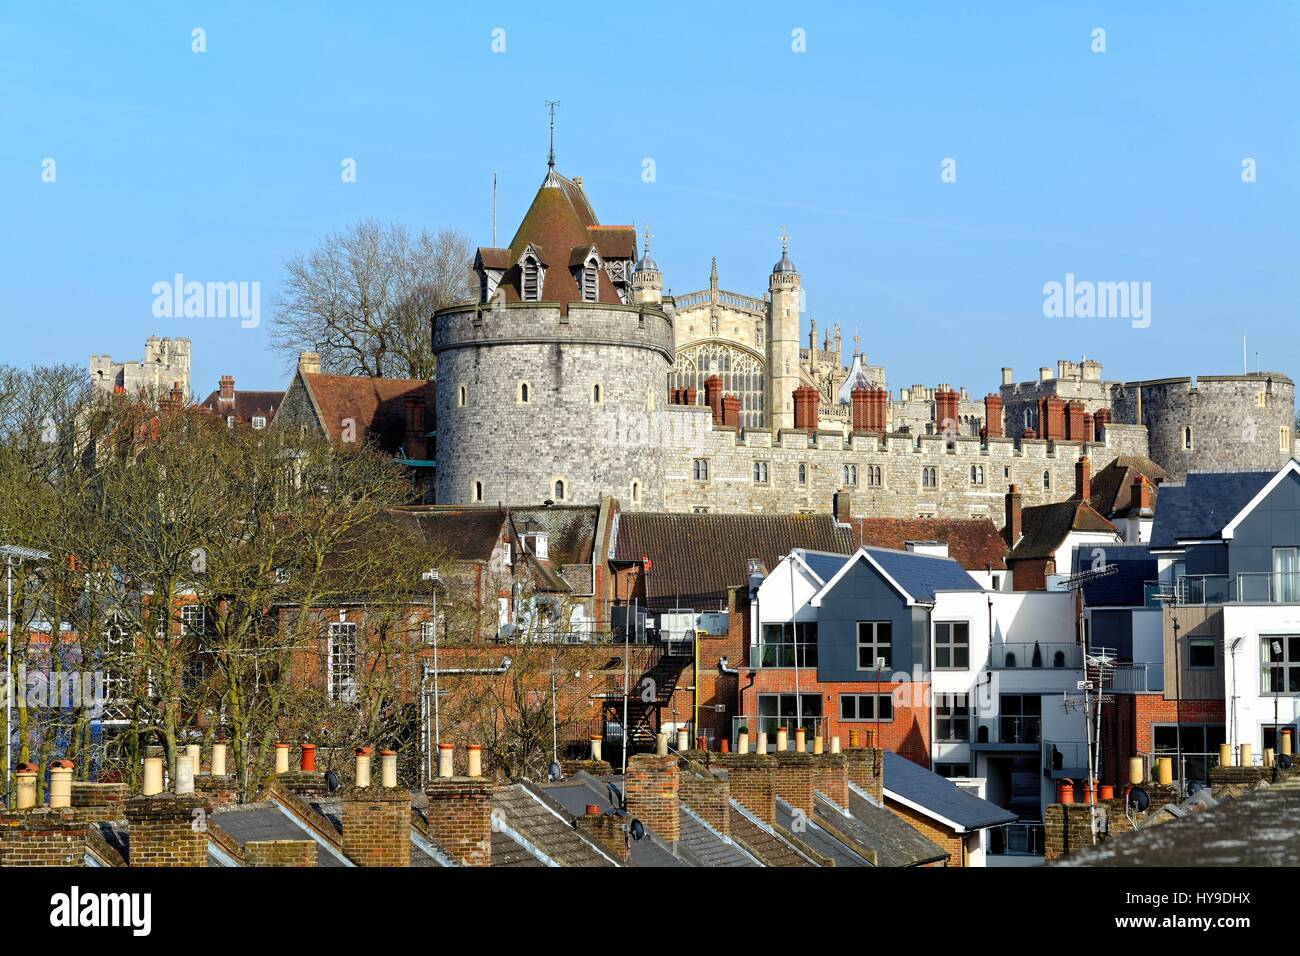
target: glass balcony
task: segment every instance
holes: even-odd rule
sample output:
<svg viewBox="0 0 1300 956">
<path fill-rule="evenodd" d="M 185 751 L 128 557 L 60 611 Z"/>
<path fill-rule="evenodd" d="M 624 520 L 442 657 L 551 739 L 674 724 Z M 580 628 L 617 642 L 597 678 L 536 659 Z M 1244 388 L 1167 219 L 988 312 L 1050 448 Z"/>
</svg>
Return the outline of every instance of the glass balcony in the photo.
<svg viewBox="0 0 1300 956">
<path fill-rule="evenodd" d="M 997 669 L 1057 668 L 1066 669 L 1081 667 L 1082 659 L 1079 645 L 1073 643 L 1022 642 L 995 643 L 990 649 L 990 668 Z"/>
<path fill-rule="evenodd" d="M 1041 741 L 1041 716 L 1015 716 L 983 717 L 974 719 L 974 732 L 973 746 L 994 745 L 1010 748 L 1039 748 Z"/>
</svg>

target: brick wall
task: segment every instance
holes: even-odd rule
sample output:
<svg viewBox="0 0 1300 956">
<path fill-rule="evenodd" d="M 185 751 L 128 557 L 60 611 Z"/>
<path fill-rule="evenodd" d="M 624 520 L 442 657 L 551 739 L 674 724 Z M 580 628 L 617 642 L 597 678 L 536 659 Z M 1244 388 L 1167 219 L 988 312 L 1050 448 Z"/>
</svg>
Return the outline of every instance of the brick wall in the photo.
<svg viewBox="0 0 1300 956">
<path fill-rule="evenodd" d="M 87 821 L 82 811 L 74 809 L 42 807 L 23 811 L 8 811 L 0 815 L 0 867 L 23 866 L 83 866 L 87 835 Z"/>
<path fill-rule="evenodd" d="M 639 754 L 629 759 L 625 781 L 625 790 L 628 812 L 669 843 L 675 843 L 680 837 L 679 806 L 679 774 L 676 757 Z"/>
<path fill-rule="evenodd" d="M 1044 854 L 1047 861 L 1055 860 L 1094 845 L 1092 830 L 1092 808 L 1086 804 L 1052 804 L 1047 807 L 1044 814 Z M 1134 829 L 1126 816 L 1122 797 L 1110 800 L 1099 801 L 1097 805 L 1106 815 L 1106 830 L 1097 836 L 1097 844 Z"/>
<path fill-rule="evenodd" d="M 135 867 L 177 867 L 206 865 L 207 842 L 206 817 L 211 808 L 202 796 L 163 795 L 135 798 L 126 804 L 126 815 L 129 825 L 129 865 Z"/>
<path fill-rule="evenodd" d="M 758 818 L 768 823 L 775 822 L 775 805 L 777 762 L 775 756 L 768 754 L 731 754 L 715 756 L 714 763 L 727 769 L 731 797 L 741 804 Z"/>
<path fill-rule="evenodd" d="M 576 827 L 621 862 L 626 863 L 630 855 L 627 833 L 623 829 L 623 820 L 610 814 L 586 814 L 576 818 Z"/>
<path fill-rule="evenodd" d="M 844 753 L 849 780 L 854 784 L 871 795 L 877 801 L 883 802 L 883 750 L 876 748 L 849 748 Z"/>
<path fill-rule="evenodd" d="M 274 840 L 270 841 L 249 841 L 243 845 L 243 854 L 246 865 L 253 867 L 314 867 L 317 862 L 316 842 L 312 840 Z"/>
<path fill-rule="evenodd" d="M 435 779 L 426 786 L 425 791 L 428 801 L 428 822 L 430 839 L 461 864 L 467 866 L 491 866 L 492 798 L 492 784 L 484 778 L 453 777 Z"/>
<path fill-rule="evenodd" d="M 410 852 L 411 801 L 409 792 L 400 788 L 372 787 L 347 791 L 342 801 L 343 833 L 343 846 L 345 854 L 359 866 L 380 866 L 403 867 L 409 866 Z"/>
<path fill-rule="evenodd" d="M 214 809 L 235 803 L 237 794 L 236 780 L 233 775 L 219 776 L 204 774 L 195 777 L 195 792 L 205 797 Z"/>
<path fill-rule="evenodd" d="M 960 867 L 966 865 L 964 850 L 964 840 L 963 836 L 938 824 L 930 818 L 908 807 L 887 799 L 885 804 L 888 809 L 911 825 L 915 829 L 950 855 L 946 866 Z"/>
<path fill-rule="evenodd" d="M 819 756 L 814 771 L 814 787 L 840 806 L 847 809 L 849 803 L 848 778 L 848 763 L 846 754 L 828 754 Z"/>
<path fill-rule="evenodd" d="M 76 781 L 71 783 L 71 799 L 72 807 L 81 811 L 87 822 L 116 821 L 125 820 L 125 806 L 127 795 L 127 785 L 123 783 L 99 783 Z"/>
<path fill-rule="evenodd" d="M 679 799 L 700 817 L 724 835 L 730 835 L 730 787 L 728 781 L 715 776 L 702 767 L 688 769 L 679 775 Z"/>
<path fill-rule="evenodd" d="M 810 753 L 782 752 L 774 755 L 776 759 L 775 786 L 777 794 L 787 803 L 809 815 L 813 812 L 813 793 L 815 766 L 819 760 Z"/>
</svg>

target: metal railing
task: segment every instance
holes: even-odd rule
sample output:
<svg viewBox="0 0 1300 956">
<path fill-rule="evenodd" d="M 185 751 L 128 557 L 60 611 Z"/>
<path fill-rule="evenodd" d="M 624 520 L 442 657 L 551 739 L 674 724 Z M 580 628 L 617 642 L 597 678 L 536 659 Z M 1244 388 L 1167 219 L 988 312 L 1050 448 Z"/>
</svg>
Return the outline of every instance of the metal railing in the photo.
<svg viewBox="0 0 1300 956">
<path fill-rule="evenodd" d="M 1190 575 L 1178 577 L 1171 582 L 1150 581 L 1144 582 L 1145 602 L 1149 608 L 1169 603 L 1180 605 L 1212 605 L 1232 603 L 1263 604 L 1300 604 L 1300 572 L 1245 572 L 1235 575 Z"/>
<path fill-rule="evenodd" d="M 1044 825 L 1039 822 L 1013 822 L 989 828 L 989 854 L 1000 856 L 1042 856 L 1044 852 Z"/>
<path fill-rule="evenodd" d="M 818 659 L 816 642 L 790 642 L 761 643 L 751 647 L 750 667 L 758 668 L 793 668 L 794 666 L 816 668 Z M 796 665 L 796 647 L 798 651 L 798 661 Z"/>
<path fill-rule="evenodd" d="M 1041 742 L 1041 716 L 1001 716 L 997 717 L 981 717 L 973 720 L 973 743 L 1028 745 L 1038 746 Z"/>
<path fill-rule="evenodd" d="M 1076 669 L 1082 666 L 1081 648 L 1075 643 L 1024 642 L 994 643 L 990 648 L 990 669 L 1025 669 L 1029 668 L 1050 669 Z"/>
<path fill-rule="evenodd" d="M 1118 693 L 1145 693 L 1163 691 L 1164 666 L 1160 663 L 1118 663 L 1110 665 L 1110 672 L 1104 689 L 1109 692 Z"/>
</svg>

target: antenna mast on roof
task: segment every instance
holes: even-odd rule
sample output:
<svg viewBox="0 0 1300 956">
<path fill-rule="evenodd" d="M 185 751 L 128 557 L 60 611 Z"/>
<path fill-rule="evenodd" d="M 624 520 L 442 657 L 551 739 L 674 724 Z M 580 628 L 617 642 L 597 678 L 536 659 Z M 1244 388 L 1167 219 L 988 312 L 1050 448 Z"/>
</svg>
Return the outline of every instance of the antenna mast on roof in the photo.
<svg viewBox="0 0 1300 956">
<path fill-rule="evenodd" d="M 550 147 L 548 157 L 548 167 L 553 170 L 555 165 L 554 152 L 554 130 L 555 108 L 560 105 L 560 101 L 548 101 L 544 101 L 548 109 L 550 117 Z"/>
</svg>

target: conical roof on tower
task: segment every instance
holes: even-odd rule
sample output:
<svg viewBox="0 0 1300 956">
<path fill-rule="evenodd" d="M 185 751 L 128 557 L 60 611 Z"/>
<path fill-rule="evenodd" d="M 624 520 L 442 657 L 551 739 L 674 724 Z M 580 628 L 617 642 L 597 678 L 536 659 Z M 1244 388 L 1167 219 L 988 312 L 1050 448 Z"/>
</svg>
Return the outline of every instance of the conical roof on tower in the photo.
<svg viewBox="0 0 1300 956">
<path fill-rule="evenodd" d="M 480 247 L 476 258 L 486 266 L 505 270 L 498 286 L 507 302 L 523 302 L 521 261 L 530 247 L 540 260 L 543 270 L 540 301 L 565 303 L 584 301 L 574 271 L 584 265 L 594 249 L 602 265 L 597 271 L 597 302 L 615 304 L 623 301 L 604 267 L 608 262 L 624 260 L 625 274 L 629 273 L 636 253 L 635 230 L 631 225 L 605 226 L 600 224 L 579 180 L 569 179 L 551 168 L 548 172 L 508 247 L 504 249 Z"/>
</svg>

